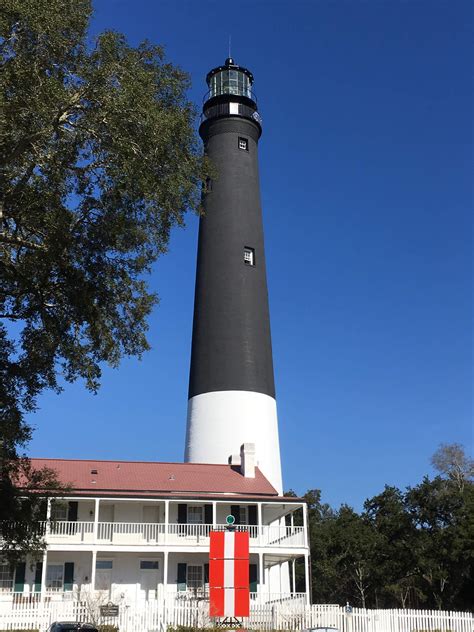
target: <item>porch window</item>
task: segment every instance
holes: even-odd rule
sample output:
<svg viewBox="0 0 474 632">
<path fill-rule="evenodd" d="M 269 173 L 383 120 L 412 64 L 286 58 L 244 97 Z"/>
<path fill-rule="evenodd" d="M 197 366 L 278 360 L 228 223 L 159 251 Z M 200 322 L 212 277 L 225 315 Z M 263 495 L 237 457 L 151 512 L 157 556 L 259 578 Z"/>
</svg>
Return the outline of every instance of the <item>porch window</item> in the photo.
<svg viewBox="0 0 474 632">
<path fill-rule="evenodd" d="M 68 521 L 68 508 L 69 510 L 68 504 L 60 502 L 53 502 L 51 505 L 51 520 L 56 521 Z"/>
<path fill-rule="evenodd" d="M 187 588 L 191 590 L 196 589 L 201 589 L 203 586 L 203 569 L 202 565 L 187 565 Z"/>
<path fill-rule="evenodd" d="M 46 589 L 53 591 L 62 591 L 64 583 L 64 565 L 47 565 L 46 582 Z"/>
<path fill-rule="evenodd" d="M 203 524 L 203 506 L 198 506 L 188 505 L 188 514 L 187 516 L 188 520 L 188 524 Z"/>
<path fill-rule="evenodd" d="M 0 567 L 0 592 L 11 592 L 13 588 L 13 568 L 8 564 L 2 564 Z"/>
<path fill-rule="evenodd" d="M 111 570 L 113 567 L 113 561 L 111 560 L 96 560 L 96 569 L 99 570 Z"/>
<path fill-rule="evenodd" d="M 150 560 L 141 560 L 140 563 L 140 570 L 157 570 L 159 567 L 159 563 L 158 561 Z"/>
</svg>

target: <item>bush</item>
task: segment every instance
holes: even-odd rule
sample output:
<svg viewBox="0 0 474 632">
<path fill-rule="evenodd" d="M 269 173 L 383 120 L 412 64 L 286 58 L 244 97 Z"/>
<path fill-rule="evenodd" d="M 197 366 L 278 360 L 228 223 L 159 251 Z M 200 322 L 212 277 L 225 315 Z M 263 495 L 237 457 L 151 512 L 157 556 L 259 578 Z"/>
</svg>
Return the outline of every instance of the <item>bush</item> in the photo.
<svg viewBox="0 0 474 632">
<path fill-rule="evenodd" d="M 99 632 L 119 632 L 119 628 L 117 626 L 110 624 L 103 624 L 97 626 Z"/>
</svg>

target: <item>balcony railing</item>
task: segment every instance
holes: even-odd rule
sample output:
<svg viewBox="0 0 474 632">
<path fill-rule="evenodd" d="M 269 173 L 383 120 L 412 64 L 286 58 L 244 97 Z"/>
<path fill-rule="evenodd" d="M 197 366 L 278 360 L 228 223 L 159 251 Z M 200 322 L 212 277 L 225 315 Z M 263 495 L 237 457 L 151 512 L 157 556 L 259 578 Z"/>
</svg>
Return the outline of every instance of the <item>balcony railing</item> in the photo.
<svg viewBox="0 0 474 632">
<path fill-rule="evenodd" d="M 38 524 L 40 533 L 44 534 L 48 544 L 77 543 L 87 543 L 138 545 L 150 544 L 151 545 L 164 544 L 190 546 L 209 546 L 209 534 L 211 530 L 226 530 L 226 525 L 197 524 L 161 523 L 115 522 L 98 522 L 96 534 L 93 522 L 56 521 L 51 523 L 43 522 Z M 238 525 L 234 529 L 249 532 L 251 547 L 263 546 L 280 548 L 297 547 L 305 547 L 304 528 L 299 526 L 247 525 Z"/>
<path fill-rule="evenodd" d="M 165 528 L 165 524 L 161 523 L 137 523 L 115 522 L 102 522 L 98 524 L 97 540 L 100 542 L 119 544 L 159 544 L 164 543 Z"/>
</svg>

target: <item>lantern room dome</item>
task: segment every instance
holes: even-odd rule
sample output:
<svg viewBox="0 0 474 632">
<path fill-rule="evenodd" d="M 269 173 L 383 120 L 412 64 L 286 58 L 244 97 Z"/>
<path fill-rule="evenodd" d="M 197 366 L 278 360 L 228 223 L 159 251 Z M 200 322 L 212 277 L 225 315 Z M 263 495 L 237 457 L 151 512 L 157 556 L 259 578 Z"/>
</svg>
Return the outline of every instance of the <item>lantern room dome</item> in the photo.
<svg viewBox="0 0 474 632">
<path fill-rule="evenodd" d="M 251 87 L 253 83 L 253 75 L 249 70 L 236 64 L 233 59 L 228 57 L 223 66 L 219 66 L 211 70 L 207 75 L 206 79 L 209 89 L 209 98 L 217 97 L 223 95 L 234 95 L 252 98 Z"/>
</svg>

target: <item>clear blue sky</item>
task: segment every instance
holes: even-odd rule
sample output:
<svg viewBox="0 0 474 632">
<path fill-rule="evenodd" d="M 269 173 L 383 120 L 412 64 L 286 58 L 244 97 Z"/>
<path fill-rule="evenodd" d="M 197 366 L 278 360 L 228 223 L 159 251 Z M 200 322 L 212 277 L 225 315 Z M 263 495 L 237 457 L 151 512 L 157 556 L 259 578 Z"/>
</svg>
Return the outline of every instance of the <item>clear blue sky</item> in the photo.
<svg viewBox="0 0 474 632">
<path fill-rule="evenodd" d="M 265 129 L 259 146 L 274 354 L 285 488 L 302 493 L 311 488 L 322 488 L 324 500 L 336 506 L 345 501 L 359 509 L 364 499 L 381 491 L 385 483 L 401 486 L 416 484 L 430 470 L 429 459 L 440 442 L 459 442 L 472 449 L 472 312 L 471 241 L 472 169 L 472 3 L 459 1 L 240 1 L 236 3 L 202 1 L 95 0 L 94 34 L 108 27 L 124 32 L 133 44 L 145 38 L 165 45 L 168 57 L 192 75 L 191 98 L 200 105 L 208 69 L 224 62 L 231 33 L 233 58 L 253 71 Z M 40 398 L 40 410 L 29 419 L 37 428 L 28 453 L 46 457 L 181 461 L 183 457 L 198 221 L 190 215 L 186 229 L 173 232 L 169 253 L 157 263 L 150 281 L 162 298 L 150 321 L 151 350 L 142 361 L 126 360 L 118 370 L 105 369 L 102 390 L 94 397 L 78 383 L 59 396 L 47 394 Z"/>
</svg>

